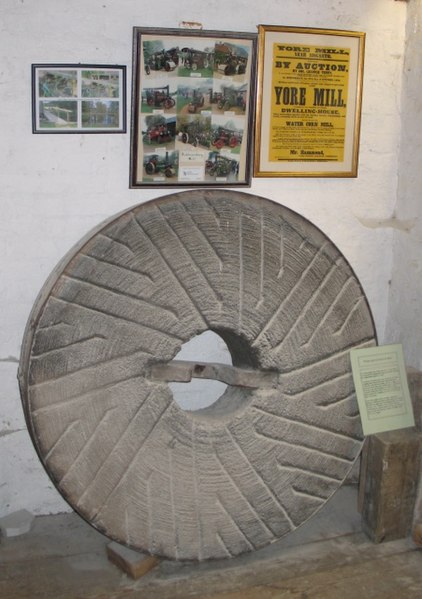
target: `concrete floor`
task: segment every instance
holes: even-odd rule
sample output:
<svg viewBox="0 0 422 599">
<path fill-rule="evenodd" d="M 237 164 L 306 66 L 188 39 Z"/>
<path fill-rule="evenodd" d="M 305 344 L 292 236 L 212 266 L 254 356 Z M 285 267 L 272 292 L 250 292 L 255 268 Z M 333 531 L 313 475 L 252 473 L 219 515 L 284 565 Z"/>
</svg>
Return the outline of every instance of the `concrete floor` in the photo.
<svg viewBox="0 0 422 599">
<path fill-rule="evenodd" d="M 30 533 L 14 538 L 2 538 L 0 546 L 0 599 L 186 599 L 190 598 L 211 599 L 401 599 L 422 598 L 422 551 L 409 539 L 375 545 L 361 532 L 360 517 L 356 509 L 356 486 L 343 486 L 317 515 L 293 533 L 274 544 L 256 552 L 231 560 L 195 564 L 162 560 L 146 575 L 135 582 L 109 562 L 106 556 L 106 546 L 109 541 L 74 514 L 37 517 Z"/>
</svg>

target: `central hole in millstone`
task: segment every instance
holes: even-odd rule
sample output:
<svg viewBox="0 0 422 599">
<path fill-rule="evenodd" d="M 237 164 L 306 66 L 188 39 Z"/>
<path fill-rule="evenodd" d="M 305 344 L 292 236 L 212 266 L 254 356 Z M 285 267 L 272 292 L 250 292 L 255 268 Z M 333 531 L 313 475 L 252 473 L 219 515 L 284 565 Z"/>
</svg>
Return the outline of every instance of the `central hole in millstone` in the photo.
<svg viewBox="0 0 422 599">
<path fill-rule="evenodd" d="M 174 399 L 181 409 L 188 411 L 194 411 L 206 408 L 214 404 L 223 394 L 227 388 L 226 384 L 220 381 L 207 379 L 193 378 L 190 382 L 186 383 L 170 382 L 169 386 L 172 391 Z M 215 332 L 208 330 L 186 342 L 173 360 L 188 361 L 202 363 L 216 363 L 232 365 L 232 359 L 225 341 Z M 196 368 L 199 369 L 202 367 L 198 364 Z"/>
<path fill-rule="evenodd" d="M 275 371 L 261 370 L 256 352 L 245 338 L 229 330 L 213 331 L 208 330 L 184 344 L 174 359 L 168 362 L 152 362 L 149 372 L 149 380 L 168 384 L 179 407 L 194 417 L 218 420 L 220 424 L 227 418 L 231 418 L 247 407 L 258 390 L 278 389 L 279 381 L 279 373 Z"/>
</svg>

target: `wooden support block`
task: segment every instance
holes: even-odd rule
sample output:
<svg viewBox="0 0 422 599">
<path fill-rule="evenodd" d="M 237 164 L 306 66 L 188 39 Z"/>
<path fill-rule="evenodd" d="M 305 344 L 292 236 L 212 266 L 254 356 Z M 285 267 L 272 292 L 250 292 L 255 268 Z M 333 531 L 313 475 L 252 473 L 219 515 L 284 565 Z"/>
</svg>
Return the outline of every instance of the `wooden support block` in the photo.
<svg viewBox="0 0 422 599">
<path fill-rule="evenodd" d="M 414 527 L 412 533 L 412 539 L 415 544 L 420 547 L 422 547 L 422 523 L 417 523 Z"/>
<path fill-rule="evenodd" d="M 415 420 L 416 429 L 420 431 L 422 430 L 422 372 L 416 369 L 411 367 L 407 367 L 407 376 L 409 391 L 411 397 L 413 409 Z"/>
<path fill-rule="evenodd" d="M 133 579 L 137 579 L 143 576 L 153 568 L 160 560 L 158 557 L 152 556 L 132 550 L 116 542 L 112 542 L 106 546 L 108 559 L 126 573 Z"/>
<path fill-rule="evenodd" d="M 414 429 L 409 428 L 399 430 L 380 433 L 367 437 L 363 450 L 359 498 L 363 529 L 373 541 L 377 543 L 406 537 L 410 534 L 419 475 L 421 445 L 422 435 Z"/>
</svg>

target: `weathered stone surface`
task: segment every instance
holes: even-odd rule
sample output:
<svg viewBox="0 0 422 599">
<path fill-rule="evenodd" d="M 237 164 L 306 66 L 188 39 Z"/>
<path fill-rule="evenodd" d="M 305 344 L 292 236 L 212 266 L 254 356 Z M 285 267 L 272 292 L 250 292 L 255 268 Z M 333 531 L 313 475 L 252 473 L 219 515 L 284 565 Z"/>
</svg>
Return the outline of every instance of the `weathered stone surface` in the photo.
<svg viewBox="0 0 422 599">
<path fill-rule="evenodd" d="M 420 433 L 412 429 L 403 429 L 371 435 L 366 439 L 362 462 L 360 498 L 363 527 L 368 536 L 376 542 L 389 541 L 406 537 L 410 532 L 413 516 L 419 474 L 422 437 Z"/>
<path fill-rule="evenodd" d="M 22 535 L 28 533 L 30 530 L 34 519 L 34 515 L 25 509 L 23 509 L 12 513 L 0 519 L 0 533 L 7 537 L 13 537 Z"/>
<path fill-rule="evenodd" d="M 338 488 L 351 469 L 361 448 L 362 434 L 349 361 L 349 349 L 375 345 L 373 322 L 363 291 L 347 262 L 326 236 L 304 218 L 275 203 L 244 193 L 221 190 L 200 190 L 174 194 L 137 207 L 109 222 L 71 252 L 45 285 L 31 315 L 24 342 L 20 368 L 20 385 L 29 427 L 40 456 L 58 489 L 84 518 L 116 540 L 139 550 L 178 559 L 200 559 L 230 557 L 267 545 L 292 530 L 315 513 Z M 250 389 L 231 386 L 213 406 L 197 412 L 185 412 L 174 401 L 168 384 L 151 376 L 152 366 L 172 360 L 186 341 L 208 329 L 219 333 L 228 346 L 235 368 L 273 373 L 278 384 Z"/>
</svg>

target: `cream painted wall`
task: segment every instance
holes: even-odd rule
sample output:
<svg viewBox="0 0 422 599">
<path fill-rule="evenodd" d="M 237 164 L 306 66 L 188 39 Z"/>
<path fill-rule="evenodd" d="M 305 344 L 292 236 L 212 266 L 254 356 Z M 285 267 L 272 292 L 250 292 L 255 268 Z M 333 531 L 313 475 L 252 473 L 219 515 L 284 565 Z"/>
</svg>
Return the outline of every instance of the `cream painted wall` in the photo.
<svg viewBox="0 0 422 599">
<path fill-rule="evenodd" d="M 181 21 L 200 21 L 206 29 L 223 29 L 254 32 L 258 23 L 357 30 L 367 33 L 359 176 L 355 179 L 253 179 L 250 192 L 285 204 L 315 223 L 333 240 L 352 265 L 364 288 L 372 308 L 380 342 L 384 342 L 388 315 L 388 292 L 392 269 L 393 230 L 390 225 L 397 199 L 401 113 L 400 106 L 407 3 L 389 0 L 262 0 L 258 2 L 247 0 L 211 0 L 194 4 L 189 0 L 168 1 L 154 4 L 132 0 L 3 0 L 0 6 L 0 107 L 1 207 L 0 263 L 1 269 L 0 300 L 0 516 L 24 507 L 37 514 L 61 511 L 68 508 L 42 470 L 25 427 L 16 380 L 19 352 L 25 324 L 38 291 L 59 259 L 91 228 L 107 217 L 135 204 L 162 195 L 160 190 L 132 190 L 128 189 L 129 135 L 32 135 L 31 130 L 30 63 L 52 62 L 110 63 L 127 65 L 130 81 L 132 26 L 177 27 Z"/>
<path fill-rule="evenodd" d="M 412 0 L 408 5 L 408 11 L 406 33 L 406 55 L 402 88 L 401 119 L 402 123 L 397 202 L 394 213 L 393 259 L 389 303 L 386 325 L 386 337 L 389 341 L 403 343 L 407 364 L 422 370 L 422 353 L 421 349 L 422 329 L 422 222 L 421 214 L 422 190 L 422 109 L 421 95 L 422 91 L 420 76 L 422 71 L 422 0 Z"/>
<path fill-rule="evenodd" d="M 422 354 L 421 350 L 422 328 L 422 222 L 421 214 L 422 186 L 422 119 L 421 84 L 420 75 L 422 71 L 422 0 L 412 0 L 408 6 L 405 44 L 406 50 L 402 88 L 401 119 L 402 123 L 397 202 L 394 214 L 397 223 L 394 231 L 393 246 L 393 259 L 389 301 L 386 325 L 386 340 L 403 344 L 407 364 L 422 370 Z M 422 479 L 420 477 L 414 515 L 414 523 L 422 523 Z"/>
</svg>

